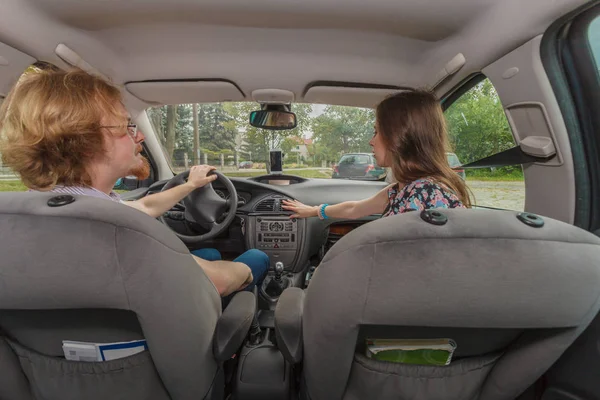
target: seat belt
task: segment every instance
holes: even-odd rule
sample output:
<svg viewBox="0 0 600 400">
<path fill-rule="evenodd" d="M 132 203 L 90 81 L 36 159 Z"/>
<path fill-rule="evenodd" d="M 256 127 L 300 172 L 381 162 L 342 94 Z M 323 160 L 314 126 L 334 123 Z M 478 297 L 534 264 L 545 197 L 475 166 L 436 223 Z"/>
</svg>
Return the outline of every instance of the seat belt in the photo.
<svg viewBox="0 0 600 400">
<path fill-rule="evenodd" d="M 498 167 L 510 166 L 522 164 L 528 164 L 536 162 L 543 163 L 550 161 L 556 156 L 556 151 L 551 139 L 543 137 L 530 136 L 524 139 L 519 145 L 509 149 L 461 166 L 452 169 L 472 169 Z"/>
<path fill-rule="evenodd" d="M 467 164 L 454 168 L 455 169 L 472 169 L 511 166 L 521 164 L 527 164 L 537 162 L 543 163 L 549 161 L 557 155 L 554 154 L 548 157 L 537 156 L 533 156 L 524 152 L 519 145 L 510 149 L 504 151 Z"/>
</svg>

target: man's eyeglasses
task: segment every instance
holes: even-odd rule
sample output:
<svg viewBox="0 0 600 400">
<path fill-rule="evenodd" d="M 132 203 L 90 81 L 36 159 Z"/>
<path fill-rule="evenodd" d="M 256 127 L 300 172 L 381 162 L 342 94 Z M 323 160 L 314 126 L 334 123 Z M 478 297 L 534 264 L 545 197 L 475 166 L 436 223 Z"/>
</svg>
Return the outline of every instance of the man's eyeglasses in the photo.
<svg viewBox="0 0 600 400">
<path fill-rule="evenodd" d="M 130 123 L 126 125 L 108 126 L 101 126 L 101 128 L 121 128 L 119 129 L 125 128 L 127 129 L 127 133 L 130 135 L 133 140 L 136 140 L 138 135 L 137 124 L 134 124 Z"/>
</svg>

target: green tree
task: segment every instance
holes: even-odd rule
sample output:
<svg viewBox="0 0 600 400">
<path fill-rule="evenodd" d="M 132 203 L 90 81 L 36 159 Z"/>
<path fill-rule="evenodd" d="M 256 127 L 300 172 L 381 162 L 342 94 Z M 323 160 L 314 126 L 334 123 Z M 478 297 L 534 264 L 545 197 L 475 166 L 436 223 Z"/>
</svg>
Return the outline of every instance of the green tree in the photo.
<svg viewBox="0 0 600 400">
<path fill-rule="evenodd" d="M 268 146 L 267 139 L 261 130 L 249 125 L 249 113 L 259 108 L 256 103 L 247 102 L 239 103 L 228 103 L 224 104 L 224 108 L 232 118 L 231 124 L 241 137 L 241 144 L 240 149 L 242 158 L 247 160 L 260 161 L 264 161 L 268 155 Z"/>
<path fill-rule="evenodd" d="M 219 103 L 210 103 L 199 105 L 198 118 L 200 146 L 215 152 L 223 150 L 228 150 L 233 151 L 235 148 L 235 140 L 237 133 L 236 125 L 233 122 L 233 118 L 223 104 Z"/>
<path fill-rule="evenodd" d="M 177 117 L 177 113 L 178 105 L 167 105 L 166 119 L 165 140 L 165 147 L 169 158 L 172 158 L 174 151 L 175 147 L 176 133 Z"/>
<path fill-rule="evenodd" d="M 217 158 L 220 152 L 232 153 L 235 147 L 235 139 L 237 132 L 233 119 L 223 104 L 215 103 L 196 105 L 190 104 L 170 105 L 148 109 L 148 115 L 153 127 L 169 156 L 179 164 L 183 163 L 183 154 L 187 154 L 189 159 L 196 163 L 201 160 L 195 160 L 195 146 L 204 149 L 207 154 Z M 193 127 L 197 119 L 198 128 Z M 195 109 L 199 110 L 195 117 Z"/>
<path fill-rule="evenodd" d="M 499 98 L 491 82 L 486 79 L 467 92 L 449 107 L 445 112 L 451 144 L 462 163 L 472 162 L 508 149 L 515 145 L 511 130 Z"/>
<path fill-rule="evenodd" d="M 193 148 L 192 159 L 194 164 L 200 164 L 200 150 L 199 137 L 199 133 L 198 104 L 193 104 Z"/>
<path fill-rule="evenodd" d="M 188 158 L 192 155 L 193 143 L 194 142 L 193 135 L 193 106 L 190 104 L 181 104 L 177 106 L 177 116 L 176 135 L 175 137 L 177 154 L 172 157 L 179 165 L 183 165 L 184 153 L 188 154 Z"/>
<path fill-rule="evenodd" d="M 331 106 L 326 107 L 323 113 L 312 121 L 312 127 L 314 143 L 314 151 L 317 158 L 323 159 L 329 161 L 337 161 L 342 153 L 357 152 L 370 152 L 369 140 L 372 136 L 375 119 L 373 110 L 361 108 L 338 106 Z"/>
<path fill-rule="evenodd" d="M 169 150 L 182 149 L 188 149 L 192 140 L 191 131 L 191 106 L 186 104 L 179 105 L 169 105 L 150 108 L 147 112 L 150 121 L 154 131 L 157 135 L 162 145 Z M 167 138 L 170 144 L 167 147 Z"/>
</svg>

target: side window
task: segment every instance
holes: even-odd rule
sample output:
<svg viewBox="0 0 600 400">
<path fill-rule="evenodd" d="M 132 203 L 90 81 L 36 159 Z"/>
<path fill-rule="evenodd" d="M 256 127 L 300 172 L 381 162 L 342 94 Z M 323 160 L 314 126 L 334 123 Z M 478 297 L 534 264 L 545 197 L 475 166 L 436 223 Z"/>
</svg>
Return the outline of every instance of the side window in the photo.
<svg viewBox="0 0 600 400">
<path fill-rule="evenodd" d="M 341 158 L 340 164 L 354 164 L 355 162 L 355 156 L 345 156 Z"/>
<path fill-rule="evenodd" d="M 453 153 L 448 153 L 449 164 L 465 179 L 474 196 L 474 205 L 478 206 L 517 210 L 523 210 L 525 201 L 525 184 L 521 165 L 498 168 L 492 168 L 460 170 L 460 166 L 492 155 L 516 146 L 511 130 L 502 105 L 498 95 L 490 80 L 486 78 L 478 83 L 467 91 L 450 105 L 445 112 L 451 144 Z"/>
</svg>

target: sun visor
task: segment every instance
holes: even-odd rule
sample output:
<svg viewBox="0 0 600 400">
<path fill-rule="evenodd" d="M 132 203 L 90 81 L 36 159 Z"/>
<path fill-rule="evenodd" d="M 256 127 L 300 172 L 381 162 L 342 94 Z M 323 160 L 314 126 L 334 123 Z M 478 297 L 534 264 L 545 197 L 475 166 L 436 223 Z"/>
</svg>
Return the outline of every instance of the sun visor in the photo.
<svg viewBox="0 0 600 400">
<path fill-rule="evenodd" d="M 194 81 L 165 81 L 135 82 L 127 83 L 125 86 L 130 93 L 146 103 L 163 105 L 170 104 L 209 103 L 213 102 L 240 101 L 244 100 L 244 93 L 232 82 L 224 80 L 198 80 Z"/>
<path fill-rule="evenodd" d="M 2 43 L 0 43 L 0 98 L 6 97 L 11 88 L 27 68 L 37 61 L 33 58 L 17 50 Z"/>
<path fill-rule="evenodd" d="M 407 89 L 395 88 L 391 87 L 387 88 L 365 87 L 333 86 L 312 86 L 306 92 L 302 102 L 321 104 L 331 104 L 360 107 L 373 108 L 386 97 L 392 94 Z"/>
</svg>

